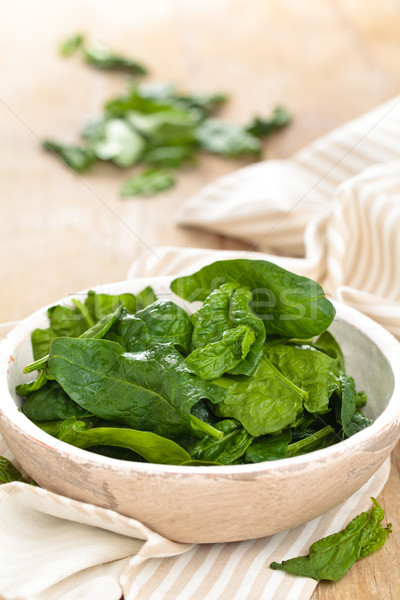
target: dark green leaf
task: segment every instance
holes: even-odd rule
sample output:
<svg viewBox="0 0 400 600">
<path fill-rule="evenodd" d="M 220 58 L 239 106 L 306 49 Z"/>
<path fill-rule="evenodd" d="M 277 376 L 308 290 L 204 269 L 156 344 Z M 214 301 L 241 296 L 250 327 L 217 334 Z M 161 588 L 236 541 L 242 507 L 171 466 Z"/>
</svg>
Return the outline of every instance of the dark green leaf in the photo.
<svg viewBox="0 0 400 600">
<path fill-rule="evenodd" d="M 343 353 L 338 343 L 334 337 L 329 331 L 325 331 L 314 341 L 312 345 L 319 350 L 326 353 L 331 357 L 337 359 L 337 366 L 339 370 L 344 371 L 345 369 L 345 363 Z"/>
<path fill-rule="evenodd" d="M 143 75 L 147 74 L 147 70 L 145 66 L 137 61 L 110 51 L 108 47 L 100 43 L 93 43 L 84 47 L 84 58 L 87 63 L 99 69 L 116 70 L 122 70 L 137 75 Z"/>
<path fill-rule="evenodd" d="M 140 293 L 136 294 L 136 306 L 137 310 L 141 310 L 154 302 L 158 299 L 152 287 L 150 286 L 145 287 Z"/>
<path fill-rule="evenodd" d="M 117 323 L 116 333 L 122 337 L 129 352 L 135 352 L 146 348 L 151 344 L 163 343 L 164 344 L 172 343 L 186 354 L 190 352 L 190 347 L 192 331 L 192 325 L 189 317 L 186 311 L 171 301 L 160 299 L 145 307 L 134 315 L 127 315 Z"/>
<path fill-rule="evenodd" d="M 171 146 L 160 146 L 150 147 L 144 154 L 142 158 L 143 162 L 153 165 L 174 168 L 178 168 L 185 163 L 188 162 L 194 163 L 195 151 L 195 146 L 186 144 L 188 145 L 177 146 L 179 145 Z"/>
<path fill-rule="evenodd" d="M 239 423 L 233 420 L 225 420 L 216 424 L 215 428 L 223 432 L 224 436 L 220 441 L 210 436 L 206 436 L 188 448 L 190 454 L 192 459 L 207 462 L 209 461 L 221 464 L 231 464 L 242 458 L 251 443 L 253 438 L 241 427 Z"/>
<path fill-rule="evenodd" d="M 149 168 L 138 175 L 126 181 L 122 186 L 120 192 L 122 196 L 151 196 L 175 186 L 175 179 L 169 171 L 159 168 Z"/>
<path fill-rule="evenodd" d="M 285 107 L 277 106 L 274 110 L 270 118 L 266 118 L 254 117 L 250 125 L 246 129 L 247 132 L 257 137 L 265 137 L 290 123 L 291 119 L 291 115 Z"/>
<path fill-rule="evenodd" d="M 77 404 L 67 395 L 57 382 L 53 381 L 49 381 L 46 385 L 39 390 L 30 394 L 23 407 L 23 412 L 31 421 L 55 421 L 61 419 L 66 419 L 73 416 L 80 417 L 87 415 L 88 411 Z"/>
<path fill-rule="evenodd" d="M 231 124 L 218 119 L 211 118 L 205 120 L 197 127 L 196 134 L 200 149 L 209 152 L 229 157 L 236 157 L 246 155 L 260 155 L 261 151 L 261 144 L 257 137 L 253 136 L 244 129 L 237 125 Z"/>
<path fill-rule="evenodd" d="M 227 283 L 214 290 L 204 301 L 202 307 L 191 316 L 194 324 L 192 343 L 192 349 L 198 349 L 221 340 L 224 333 L 239 326 L 246 326 L 254 333 L 255 339 L 245 357 L 230 372 L 234 374 L 252 375 L 255 371 L 261 358 L 263 345 L 265 340 L 265 329 L 260 318 L 255 315 L 250 306 L 252 296 L 250 291 L 245 288 L 240 288 L 234 283 Z"/>
<path fill-rule="evenodd" d="M 99 427 L 87 429 L 85 423 L 72 418 L 63 424 L 60 433 L 59 439 L 65 442 L 81 448 L 87 448 L 98 445 L 124 447 L 133 451 L 152 463 L 165 464 L 179 464 L 190 459 L 190 455 L 181 447 L 171 440 L 148 431 L 140 431 L 132 429 L 113 427 Z"/>
<path fill-rule="evenodd" d="M 72 399 L 89 412 L 103 419 L 114 420 L 133 428 L 146 431 L 152 431 L 159 435 L 173 439 L 193 430 L 190 410 L 199 400 L 207 398 L 213 402 L 220 402 L 225 396 L 225 391 L 220 387 L 198 379 L 185 371 L 184 358 L 169 344 L 156 344 L 144 351 L 136 353 L 124 353 L 120 345 L 106 340 L 58 338 L 52 342 L 49 361 L 49 371 Z"/>
<path fill-rule="evenodd" d="M 61 158 L 63 162 L 75 171 L 79 173 L 86 171 L 96 162 L 96 156 L 91 148 L 82 148 L 77 146 L 61 144 L 52 140 L 45 140 L 43 143 L 43 147 L 54 155 L 55 155 Z"/>
<path fill-rule="evenodd" d="M 275 433 L 294 424 L 303 407 L 304 393 L 281 375 L 264 355 L 255 373 L 251 378 L 244 377 L 236 378 L 225 376 L 212 382 L 222 387 L 227 391 L 227 397 L 213 408 L 217 416 L 233 418 L 239 421 L 252 436 L 259 436 L 271 433 Z"/>
<path fill-rule="evenodd" d="M 327 355 L 312 348 L 308 349 L 282 344 L 278 344 L 266 348 L 266 353 L 270 361 L 291 381 L 308 393 L 308 398 L 304 400 L 305 407 L 309 412 L 322 414 L 328 412 L 329 408 L 328 378 L 336 363 L 336 360 Z"/>
<path fill-rule="evenodd" d="M 340 373 L 339 378 L 341 386 L 341 423 L 345 434 L 349 437 L 372 424 L 373 421 L 365 417 L 360 413 L 356 411 L 356 396 L 354 378 L 341 374 Z"/>
<path fill-rule="evenodd" d="M 309 555 L 282 561 L 281 564 L 274 562 L 269 566 L 273 569 L 278 569 L 299 576 L 312 578 L 318 581 L 324 579 L 338 581 L 350 568 L 356 561 L 383 546 L 387 536 L 391 531 L 390 523 L 385 529 L 380 524 L 384 517 L 384 512 L 376 500 L 372 497 L 373 507 L 369 512 L 363 512 L 352 520 L 344 530 L 324 538 L 311 545 Z"/>
<path fill-rule="evenodd" d="M 129 293 L 125 293 L 117 295 L 104 294 L 95 292 L 90 290 L 85 301 L 85 304 L 94 320 L 97 321 L 109 314 L 114 312 L 120 303 L 131 314 L 135 313 L 136 309 L 136 299 L 134 295 Z"/>
<path fill-rule="evenodd" d="M 84 35 L 80 33 L 77 33 L 65 39 L 60 45 L 59 52 L 64 56 L 69 56 L 77 50 L 83 46 L 84 40 Z"/>
<path fill-rule="evenodd" d="M 286 457 L 287 449 L 292 437 L 291 430 L 287 429 L 281 433 L 274 435 L 268 435 L 256 438 L 253 441 L 246 452 L 246 462 L 254 462 L 254 463 L 281 459 Z"/>
<path fill-rule="evenodd" d="M 206 345 L 195 350 L 185 359 L 185 363 L 188 370 L 202 379 L 209 380 L 215 379 L 237 367 L 247 355 L 255 339 L 254 332 L 245 325 L 241 325 L 233 329 L 230 329 L 223 333 L 222 338 L 218 341 Z"/>
<path fill-rule="evenodd" d="M 194 274 L 175 279 L 171 285 L 172 291 L 188 301 L 203 300 L 209 295 L 211 291 L 228 282 L 237 282 L 242 286 L 248 287 L 253 295 L 252 310 L 263 319 L 267 334 L 277 334 L 288 339 L 294 337 L 304 339 L 308 339 L 323 332 L 331 323 L 335 315 L 335 310 L 332 304 L 325 296 L 322 288 L 318 283 L 308 278 L 296 275 L 272 263 L 262 260 L 236 259 L 234 260 L 218 261 L 204 267 Z"/>
<path fill-rule="evenodd" d="M 33 381 L 28 383 L 17 385 L 15 389 L 17 394 L 24 396 L 31 394 L 33 392 L 37 391 L 43 387 L 47 382 L 47 378 L 46 374 L 44 370 L 42 370 L 37 378 Z"/>
</svg>

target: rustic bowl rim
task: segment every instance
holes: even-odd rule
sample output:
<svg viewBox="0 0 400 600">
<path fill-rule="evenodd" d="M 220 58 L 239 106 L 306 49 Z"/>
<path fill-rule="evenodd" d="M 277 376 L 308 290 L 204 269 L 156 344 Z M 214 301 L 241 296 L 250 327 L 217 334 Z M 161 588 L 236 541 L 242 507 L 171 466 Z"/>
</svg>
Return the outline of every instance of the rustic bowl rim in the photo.
<svg viewBox="0 0 400 600">
<path fill-rule="evenodd" d="M 337 311 L 337 318 L 358 329 L 374 343 L 385 357 L 392 371 L 394 378 L 393 392 L 387 406 L 372 425 L 347 439 L 331 446 L 307 454 L 270 461 L 240 465 L 202 466 L 187 466 L 125 461 L 92 453 L 61 441 L 48 434 L 32 423 L 18 408 L 9 390 L 8 382 L 9 368 L 16 352 L 33 330 L 32 323 L 42 318 L 49 307 L 87 293 L 89 289 L 109 293 L 140 283 L 142 287 L 151 284 L 168 284 L 175 278 L 170 276 L 141 278 L 98 285 L 67 296 L 38 309 L 15 326 L 0 343 L 0 423 L 2 427 L 12 426 L 18 429 L 20 434 L 28 436 L 48 449 L 53 449 L 61 455 L 96 468 L 102 468 L 126 474 L 133 472 L 152 476 L 156 474 L 180 477 L 187 476 L 200 476 L 240 478 L 247 475 L 252 476 L 269 472 L 303 469 L 312 463 L 316 463 L 338 458 L 350 452 L 356 452 L 362 448 L 367 449 L 370 441 L 380 437 L 397 427 L 400 435 L 400 342 L 380 325 L 359 311 L 341 302 L 332 301 Z"/>
</svg>

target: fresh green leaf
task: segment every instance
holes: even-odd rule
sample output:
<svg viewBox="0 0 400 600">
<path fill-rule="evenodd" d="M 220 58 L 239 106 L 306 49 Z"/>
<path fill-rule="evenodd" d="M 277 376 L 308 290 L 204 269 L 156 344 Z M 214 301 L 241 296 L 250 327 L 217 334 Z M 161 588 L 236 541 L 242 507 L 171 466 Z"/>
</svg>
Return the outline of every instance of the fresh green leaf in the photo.
<svg viewBox="0 0 400 600">
<path fill-rule="evenodd" d="M 179 103 L 188 107 L 189 108 L 194 108 L 199 109 L 203 111 L 205 115 L 213 114 L 216 110 L 228 100 L 228 95 L 221 93 L 204 93 L 202 94 L 180 95 L 176 96 Z"/>
<path fill-rule="evenodd" d="M 23 406 L 22 411 L 31 421 L 54 421 L 69 418 L 73 416 L 80 417 L 87 415 L 88 411 L 72 400 L 64 391 L 56 381 L 49 381 L 46 385 L 37 391 L 30 394 Z"/>
<path fill-rule="evenodd" d="M 178 168 L 185 163 L 189 162 L 194 163 L 195 159 L 195 146 L 187 144 L 186 145 L 164 146 L 157 146 L 151 147 L 143 154 L 142 161 L 152 165 L 174 168 Z"/>
<path fill-rule="evenodd" d="M 145 66 L 137 61 L 113 52 L 106 46 L 98 42 L 89 45 L 85 45 L 83 49 L 83 55 L 86 62 L 92 66 L 100 69 L 113 70 L 120 70 L 128 72 L 134 75 L 147 75 L 147 70 Z"/>
<path fill-rule="evenodd" d="M 190 347 L 192 331 L 192 325 L 189 316 L 186 311 L 171 301 L 159 299 L 147 306 L 133 315 L 127 315 L 117 323 L 116 333 L 122 337 L 129 352 L 135 352 L 146 348 L 152 344 L 166 344 L 171 343 L 186 354 L 190 352 Z"/>
<path fill-rule="evenodd" d="M 0 456 L 0 481 L 4 483 L 8 483 L 16 481 L 27 483 L 31 483 L 26 480 L 18 470 L 9 460 L 4 457 Z"/>
<path fill-rule="evenodd" d="M 213 407 L 217 416 L 237 419 L 252 436 L 259 436 L 279 432 L 283 429 L 294 424 L 303 407 L 303 399 L 302 392 L 277 371 L 277 370 L 264 355 L 255 373 L 251 378 L 237 378 L 226 376 L 213 381 L 213 383 L 224 388 L 227 393 L 226 399 Z"/>
<path fill-rule="evenodd" d="M 254 155 L 259 156 L 261 152 L 261 145 L 258 138 L 249 133 L 244 129 L 237 125 L 231 124 L 215 118 L 205 119 L 197 128 L 196 133 L 200 149 L 204 151 L 229 157 L 235 157 L 247 155 Z"/>
<path fill-rule="evenodd" d="M 167 110 L 162 110 L 148 114 L 144 114 L 137 111 L 128 111 L 125 117 L 131 126 L 154 145 L 162 146 L 165 145 L 171 146 L 176 145 L 181 146 L 196 142 L 196 127 L 200 120 L 200 116 L 196 111 L 190 110 L 181 110 L 174 108 Z"/>
<path fill-rule="evenodd" d="M 105 336 L 121 314 L 122 308 L 122 303 L 119 304 L 112 313 L 107 314 L 91 327 L 78 336 L 80 338 L 90 339 L 91 338 L 101 339 Z M 31 363 L 24 368 L 24 373 L 28 373 L 38 369 L 44 368 L 47 365 L 49 354 L 40 359 Z M 92 318 L 88 319 L 89 313 L 88 308 L 78 301 L 71 300 L 77 307 L 81 307 L 85 314 L 81 316 L 86 317 L 86 321 L 92 322 Z M 62 337 L 61 335 L 56 337 Z"/>
<path fill-rule="evenodd" d="M 228 282 L 235 282 L 250 289 L 253 295 L 252 310 L 263 319 L 267 334 L 278 334 L 285 338 L 307 339 L 320 334 L 329 327 L 335 315 L 335 310 L 318 283 L 308 278 L 294 274 L 270 262 L 261 260 L 236 259 L 234 260 L 218 261 L 204 267 L 194 274 L 177 278 L 171 284 L 172 291 L 179 296 L 192 302 L 196 300 L 205 300 L 211 291 Z"/>
<path fill-rule="evenodd" d="M 340 373 L 339 378 L 341 386 L 341 422 L 345 434 L 349 437 L 371 425 L 373 421 L 356 411 L 356 396 L 354 378 L 341 374 Z"/>
<path fill-rule="evenodd" d="M 145 287 L 140 293 L 136 294 L 136 305 L 138 311 L 157 301 L 157 297 L 152 287 L 150 286 Z"/>
<path fill-rule="evenodd" d="M 259 437 L 253 440 L 246 452 L 246 462 L 254 462 L 254 463 L 281 459 L 286 457 L 288 446 L 292 438 L 291 430 L 287 429 L 281 433 Z"/>
<path fill-rule="evenodd" d="M 266 353 L 270 361 L 291 381 L 303 389 L 308 393 L 308 397 L 304 402 L 304 406 L 309 412 L 323 414 L 329 411 L 328 378 L 336 363 L 335 359 L 323 353 L 313 349 L 298 348 L 294 346 L 280 344 L 266 348 Z"/>
<path fill-rule="evenodd" d="M 224 420 L 216 424 L 215 427 L 224 433 L 224 437 L 218 440 L 210 436 L 205 436 L 202 440 L 197 440 L 195 444 L 189 446 L 188 450 L 193 460 L 205 462 L 216 462 L 220 464 L 231 464 L 242 458 L 253 439 L 249 433 L 241 427 L 239 423 L 233 420 Z"/>
<path fill-rule="evenodd" d="M 101 319 L 107 315 L 114 312 L 120 304 L 131 314 L 135 313 L 137 305 L 136 299 L 134 295 L 129 293 L 125 293 L 117 295 L 106 294 L 98 293 L 92 290 L 89 290 L 85 303 L 86 306 L 95 322 Z"/>
<path fill-rule="evenodd" d="M 47 378 L 46 374 L 44 370 L 42 370 L 37 378 L 33 381 L 28 383 L 17 385 L 15 389 L 17 394 L 22 396 L 26 396 L 40 389 L 45 386 L 47 382 Z"/>
<path fill-rule="evenodd" d="M 190 460 L 190 455 L 181 447 L 171 440 L 148 431 L 142 431 L 117 427 L 99 427 L 87 429 L 85 422 L 72 418 L 65 422 L 62 426 L 59 439 L 65 442 L 81 448 L 87 448 L 99 445 L 120 447 L 130 449 L 152 463 L 165 464 L 178 464 Z"/>
<path fill-rule="evenodd" d="M 331 357 L 337 359 L 337 366 L 339 370 L 344 371 L 345 367 L 344 355 L 338 343 L 334 337 L 329 331 L 324 331 L 312 344 L 312 346 L 321 351 L 326 353 Z"/>
<path fill-rule="evenodd" d="M 273 111 L 271 117 L 266 119 L 255 116 L 250 124 L 246 129 L 247 132 L 257 137 L 265 137 L 290 123 L 292 117 L 289 111 L 284 106 L 277 106 Z"/>
<path fill-rule="evenodd" d="M 49 370 L 51 375 L 63 388 L 69 396 L 87 411 L 103 419 L 113 420 L 132 428 L 156 433 L 161 436 L 173 439 L 192 431 L 190 409 L 200 400 L 206 398 L 213 402 L 221 402 L 227 393 L 221 387 L 201 380 L 186 372 L 182 356 L 170 344 L 156 344 L 143 351 L 136 353 L 125 353 L 120 345 L 106 340 L 60 338 L 53 341 L 50 349 Z"/>
<path fill-rule="evenodd" d="M 230 370 L 231 374 L 253 375 L 261 358 L 263 345 L 265 340 L 265 330 L 262 320 L 254 314 L 250 306 L 252 295 L 248 289 L 239 287 L 236 283 L 226 283 L 214 290 L 206 297 L 202 306 L 192 317 L 194 325 L 192 341 L 192 348 L 195 350 L 220 341 L 224 333 L 239 326 L 247 326 L 254 334 L 254 341 L 245 357 L 234 367 Z"/>
<path fill-rule="evenodd" d="M 150 196 L 166 190 L 175 185 L 175 179 L 169 171 L 159 168 L 149 168 L 140 174 L 129 179 L 122 185 L 120 192 L 122 196 Z"/>
<path fill-rule="evenodd" d="M 375 499 L 371 498 L 374 507 L 368 512 L 363 512 L 352 520 L 344 530 L 324 538 L 311 545 L 309 555 L 282 561 L 282 564 L 274 562 L 269 566 L 273 569 L 278 569 L 299 576 L 312 578 L 318 581 L 324 579 L 331 580 L 337 582 L 350 568 L 356 561 L 370 554 L 383 546 L 389 533 L 391 533 L 391 527 L 389 523 L 385 529 L 380 524 L 384 517 L 384 511 Z"/>
<path fill-rule="evenodd" d="M 237 367 L 244 359 L 247 355 L 255 339 L 254 332 L 245 325 L 241 325 L 233 329 L 227 330 L 222 336 L 220 340 L 206 345 L 195 350 L 185 359 L 186 368 L 191 372 L 195 374 L 202 379 L 209 380 L 215 379 Z"/>
<path fill-rule="evenodd" d="M 80 33 L 77 33 L 65 39 L 60 45 L 59 49 L 60 53 L 64 56 L 69 56 L 81 48 L 84 42 L 84 35 Z"/>
<path fill-rule="evenodd" d="M 64 163 L 75 171 L 79 173 L 86 171 L 96 162 L 96 158 L 95 154 L 91 148 L 82 148 L 77 146 L 61 144 L 52 140 L 45 140 L 43 143 L 43 147 L 54 155 L 58 156 Z"/>
</svg>

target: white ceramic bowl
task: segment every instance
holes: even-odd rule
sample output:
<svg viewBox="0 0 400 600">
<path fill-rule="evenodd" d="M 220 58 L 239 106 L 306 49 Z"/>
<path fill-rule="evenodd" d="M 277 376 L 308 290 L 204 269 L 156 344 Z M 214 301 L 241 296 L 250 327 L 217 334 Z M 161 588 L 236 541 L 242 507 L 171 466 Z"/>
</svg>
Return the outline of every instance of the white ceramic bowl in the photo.
<svg viewBox="0 0 400 600">
<path fill-rule="evenodd" d="M 34 328 L 47 326 L 46 307 L 36 312 L 19 324 L 0 345 L 0 427 L 5 440 L 20 463 L 38 484 L 50 490 L 76 499 L 112 509 L 141 521 L 157 532 L 176 541 L 208 543 L 257 538 L 296 526 L 320 515 L 348 498 L 372 476 L 392 450 L 400 435 L 400 344 L 384 329 L 359 312 L 336 303 L 337 317 L 330 328 L 343 348 L 348 373 L 354 376 L 358 387 L 367 391 L 368 401 L 365 414 L 377 420 L 371 426 L 348 439 L 333 446 L 306 455 L 264 463 L 214 467 L 186 467 L 127 462 L 96 455 L 61 442 L 40 430 L 19 411 L 20 399 L 15 393 L 15 385 L 33 378 L 22 374 L 22 368 L 32 359 L 30 333 Z M 185 306 L 169 289 L 171 278 L 158 278 L 151 281 L 144 279 L 104 285 L 94 289 L 109 293 L 136 292 L 151 283 L 159 297 L 170 298 Z"/>
</svg>

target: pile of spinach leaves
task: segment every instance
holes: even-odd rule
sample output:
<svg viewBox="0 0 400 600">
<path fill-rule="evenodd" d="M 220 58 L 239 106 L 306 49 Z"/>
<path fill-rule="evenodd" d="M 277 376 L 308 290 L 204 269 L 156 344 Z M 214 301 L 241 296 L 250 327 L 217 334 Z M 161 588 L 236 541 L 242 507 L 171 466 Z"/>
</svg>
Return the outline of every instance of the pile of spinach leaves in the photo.
<svg viewBox="0 0 400 600">
<path fill-rule="evenodd" d="M 331 445 L 350 436 L 372 423 L 359 410 L 366 402 L 365 393 L 355 391 L 354 380 L 345 371 L 343 354 L 337 342 L 327 330 L 336 313 L 319 284 L 266 261 L 242 259 L 216 262 L 189 276 L 174 279 L 171 290 L 188 301 L 201 300 L 201 307 L 191 314 L 170 300 L 158 299 L 150 287 L 137 294 L 109 295 L 90 291 L 84 299 L 74 299 L 71 304 L 61 304 L 48 309 L 49 327 L 34 330 L 31 337 L 34 361 L 23 370 L 27 373 L 37 371 L 36 380 L 17 386 L 16 392 L 25 397 L 23 413 L 52 436 L 78 447 L 121 459 L 184 465 L 225 465 L 267 461 L 298 455 Z"/>
<path fill-rule="evenodd" d="M 286 108 L 277 105 L 269 118 L 256 117 L 248 124 L 242 127 L 217 118 L 215 114 L 228 98 L 223 93 L 181 94 L 169 83 L 138 84 L 137 78 L 147 74 L 147 68 L 139 62 L 112 52 L 104 44 L 86 42 L 83 35 L 77 34 L 65 40 L 61 47 L 61 53 L 66 56 L 79 51 L 87 64 L 102 70 L 116 70 L 126 72 L 136 77 L 129 85 L 126 93 L 107 102 L 101 117 L 88 123 L 81 133 L 82 145 L 67 145 L 51 139 L 43 141 L 44 148 L 61 158 L 70 168 L 80 173 L 88 170 L 98 161 L 109 161 L 121 168 L 129 168 L 141 164 L 145 168 L 122 184 L 120 192 L 122 196 L 150 196 L 172 187 L 175 183 L 174 171 L 182 166 L 195 164 L 197 156 L 201 151 L 231 158 L 245 156 L 260 158 L 262 145 L 260 140 L 288 124 L 292 117 Z"/>
</svg>

